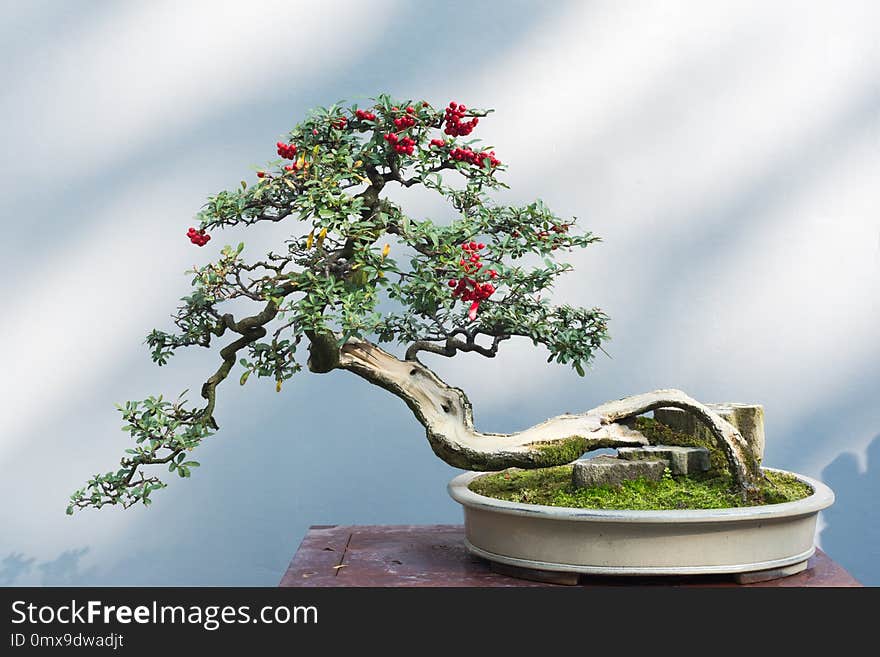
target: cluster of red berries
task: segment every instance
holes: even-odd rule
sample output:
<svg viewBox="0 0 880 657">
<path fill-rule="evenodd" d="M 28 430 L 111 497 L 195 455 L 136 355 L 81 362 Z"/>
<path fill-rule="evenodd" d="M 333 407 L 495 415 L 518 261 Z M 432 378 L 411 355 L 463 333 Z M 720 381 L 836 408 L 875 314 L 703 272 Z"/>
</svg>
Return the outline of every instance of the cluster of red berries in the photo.
<svg viewBox="0 0 880 657">
<path fill-rule="evenodd" d="M 192 243 L 197 245 L 201 247 L 205 245 L 212 238 L 203 230 L 197 230 L 193 227 L 190 227 L 187 232 L 187 235 Z"/>
<path fill-rule="evenodd" d="M 345 128 L 347 124 L 347 118 L 344 116 L 332 122 L 332 126 L 337 129 L 341 130 Z"/>
<path fill-rule="evenodd" d="M 487 161 L 490 167 L 495 167 L 501 164 L 501 161 L 496 158 L 494 151 L 486 152 L 475 152 L 470 149 L 457 147 L 450 151 L 450 157 L 455 160 L 460 161 L 465 161 L 481 167 L 485 167 Z"/>
<path fill-rule="evenodd" d="M 468 108 L 462 104 L 460 105 L 451 101 L 445 111 L 445 119 L 446 125 L 444 131 L 446 134 L 454 136 L 465 136 L 471 133 L 478 123 L 479 119 L 475 117 L 469 121 L 462 121 Z"/>
<path fill-rule="evenodd" d="M 416 124 L 416 119 L 412 116 L 415 112 L 415 110 L 412 106 L 406 107 L 406 114 L 393 120 L 395 127 L 399 130 L 404 130 L 410 128 Z"/>
<path fill-rule="evenodd" d="M 390 144 L 394 146 L 395 151 L 402 154 L 412 155 L 414 151 L 415 141 L 409 137 L 398 138 L 398 136 L 394 133 L 388 133 L 384 135 L 384 139 Z"/>
<path fill-rule="evenodd" d="M 464 256 L 459 263 L 466 273 L 477 272 L 482 268 L 481 257 L 480 251 L 485 248 L 485 244 L 473 242 L 461 244 L 461 249 L 465 252 Z"/>
<path fill-rule="evenodd" d="M 377 117 L 373 112 L 365 110 L 357 109 L 355 112 L 356 117 L 360 120 L 375 121 Z"/>
<path fill-rule="evenodd" d="M 475 320 L 477 312 L 481 301 L 488 299 L 496 290 L 495 286 L 490 282 L 481 283 L 467 276 L 457 279 L 448 280 L 449 287 L 453 288 L 452 296 L 466 302 L 470 300 L 471 304 L 469 309 L 468 316 L 471 321 Z M 461 259 L 459 263 L 466 274 L 477 274 L 483 266 L 479 251 L 486 247 L 483 243 L 470 242 L 461 245 L 461 247 L 467 257 Z M 498 274 L 493 268 L 487 272 L 491 279 L 497 278 Z"/>
<path fill-rule="evenodd" d="M 295 158 L 297 151 L 297 147 L 293 144 L 286 144 L 280 141 L 276 143 L 277 147 L 277 154 L 283 158 L 292 160 Z"/>
<path fill-rule="evenodd" d="M 443 139 L 435 139 L 437 138 L 430 140 L 430 145 L 433 146 L 439 147 L 443 147 L 447 144 L 446 143 Z"/>
<path fill-rule="evenodd" d="M 299 164 L 296 162 L 292 162 L 292 163 L 283 167 L 284 170 L 290 172 L 295 172 L 299 170 Z"/>
</svg>

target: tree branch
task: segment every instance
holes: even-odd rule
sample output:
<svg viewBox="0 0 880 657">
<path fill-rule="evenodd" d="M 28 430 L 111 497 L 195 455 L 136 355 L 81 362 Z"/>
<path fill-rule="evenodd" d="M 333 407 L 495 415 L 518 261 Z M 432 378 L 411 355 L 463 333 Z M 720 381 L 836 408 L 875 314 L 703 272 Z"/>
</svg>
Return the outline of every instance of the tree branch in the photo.
<svg viewBox="0 0 880 657">
<path fill-rule="evenodd" d="M 494 358 L 497 354 L 500 342 L 509 339 L 510 335 L 502 335 L 494 336 L 491 346 L 485 347 L 476 343 L 474 334 L 462 331 L 467 337 L 467 342 L 453 337 L 448 337 L 443 345 L 427 340 L 418 340 L 408 347 L 405 353 L 405 361 L 418 361 L 417 352 L 424 351 L 452 358 L 458 352 L 474 352 L 489 358 Z"/>
<path fill-rule="evenodd" d="M 261 312 L 235 322 L 230 314 L 224 315 L 222 319 L 226 327 L 242 336 L 222 349 L 220 353 L 222 361 L 221 365 L 209 379 L 202 385 L 201 396 L 207 400 L 207 404 L 201 415 L 215 430 L 217 425 L 213 415 L 216 399 L 216 388 L 228 375 L 236 360 L 236 355 L 239 350 L 265 336 L 267 331 L 264 325 L 271 321 L 277 315 L 278 307 L 274 301 L 269 301 Z"/>
</svg>

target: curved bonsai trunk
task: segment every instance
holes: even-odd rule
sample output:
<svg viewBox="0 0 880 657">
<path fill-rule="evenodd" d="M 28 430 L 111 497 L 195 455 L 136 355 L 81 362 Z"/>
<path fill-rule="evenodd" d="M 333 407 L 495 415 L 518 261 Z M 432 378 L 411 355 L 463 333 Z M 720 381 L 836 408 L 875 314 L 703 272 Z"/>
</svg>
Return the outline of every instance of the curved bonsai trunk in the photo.
<svg viewBox="0 0 880 657">
<path fill-rule="evenodd" d="M 510 467 L 535 468 L 569 463 L 591 448 L 647 445 L 647 439 L 640 433 L 618 422 L 661 407 L 677 407 L 691 412 L 707 425 L 723 448 L 738 486 L 745 492 L 754 490 L 759 476 L 759 467 L 739 432 L 711 410 L 678 390 L 660 390 L 607 403 L 581 414 L 564 414 L 514 434 L 484 433 L 474 430 L 472 406 L 463 390 L 448 385 L 417 360 L 401 360 L 369 342 L 350 339 L 339 351 L 335 367 L 347 370 L 403 399 L 426 430 L 427 438 L 434 452 L 449 465 L 474 470 L 498 470 Z"/>
<path fill-rule="evenodd" d="M 349 341 L 341 349 L 337 367 L 350 371 L 401 398 L 425 427 L 428 440 L 435 453 L 443 460 L 453 466 L 474 470 L 499 470 L 509 467 L 534 468 L 569 463 L 588 450 L 604 447 L 647 445 L 647 439 L 643 435 L 620 424 L 601 422 L 599 417 L 587 415 L 562 415 L 520 432 L 512 434 L 485 433 L 474 430 L 472 406 L 462 390 L 446 384 L 432 371 L 416 360 L 401 360 L 367 341 Z"/>
</svg>

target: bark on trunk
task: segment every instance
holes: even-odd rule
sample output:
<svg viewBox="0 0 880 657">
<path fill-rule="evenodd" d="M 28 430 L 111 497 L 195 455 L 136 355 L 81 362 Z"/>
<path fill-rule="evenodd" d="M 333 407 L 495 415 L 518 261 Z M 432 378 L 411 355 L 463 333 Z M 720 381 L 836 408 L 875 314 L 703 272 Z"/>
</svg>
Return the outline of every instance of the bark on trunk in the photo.
<svg viewBox="0 0 880 657">
<path fill-rule="evenodd" d="M 760 476 L 759 466 L 738 431 L 710 409 L 678 390 L 660 390 L 603 404 L 585 413 L 561 415 L 519 432 L 510 434 L 484 433 L 474 429 L 472 407 L 463 390 L 448 385 L 417 360 L 401 360 L 369 342 L 352 340 L 341 347 L 336 367 L 350 371 L 401 398 L 426 429 L 427 438 L 434 452 L 443 460 L 453 466 L 473 470 L 498 470 L 510 467 L 534 468 L 569 463 L 587 451 L 603 447 L 647 445 L 647 438 L 623 423 L 626 419 L 663 407 L 677 407 L 692 413 L 709 428 L 727 455 L 731 472 L 744 494 L 755 490 Z"/>
<path fill-rule="evenodd" d="M 535 468 L 568 463 L 592 448 L 647 445 L 644 435 L 621 424 L 601 422 L 600 417 L 587 414 L 558 416 L 518 433 L 508 434 L 479 432 L 474 428 L 472 407 L 463 390 L 446 384 L 432 371 L 416 360 L 401 360 L 370 343 L 361 341 L 348 341 L 341 350 L 338 367 L 350 371 L 401 398 L 426 429 L 427 438 L 434 452 L 443 460 L 453 466 L 474 470 L 499 470 L 509 467 Z"/>
</svg>

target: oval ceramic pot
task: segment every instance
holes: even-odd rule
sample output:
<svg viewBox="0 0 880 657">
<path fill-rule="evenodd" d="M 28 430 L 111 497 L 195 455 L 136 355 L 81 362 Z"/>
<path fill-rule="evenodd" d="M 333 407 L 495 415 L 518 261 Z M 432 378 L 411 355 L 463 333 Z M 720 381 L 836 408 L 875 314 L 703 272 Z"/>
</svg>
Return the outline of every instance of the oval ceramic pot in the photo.
<svg viewBox="0 0 880 657">
<path fill-rule="evenodd" d="M 479 495 L 468 488 L 475 478 L 488 474 L 480 472 L 466 472 L 453 479 L 448 486 L 450 495 L 464 507 L 466 547 L 473 554 L 504 565 L 534 570 L 615 575 L 664 575 L 742 573 L 777 569 L 789 573 L 801 571 L 815 550 L 814 538 L 818 513 L 833 503 L 834 493 L 823 483 L 795 473 L 789 473 L 811 487 L 814 494 L 796 502 L 748 507 L 722 509 L 651 511 L 583 509 L 514 503 Z"/>
</svg>

